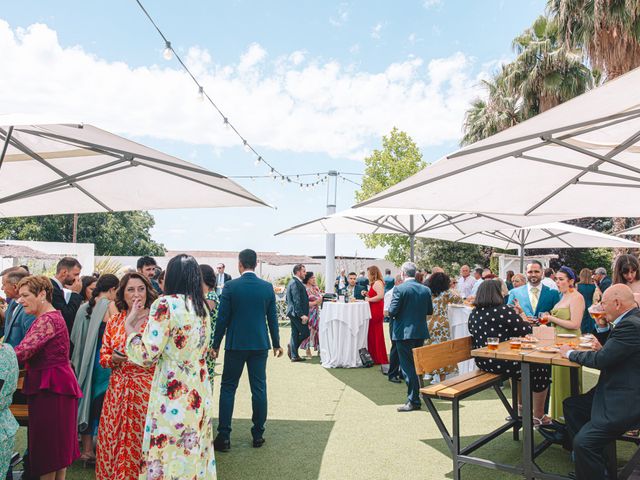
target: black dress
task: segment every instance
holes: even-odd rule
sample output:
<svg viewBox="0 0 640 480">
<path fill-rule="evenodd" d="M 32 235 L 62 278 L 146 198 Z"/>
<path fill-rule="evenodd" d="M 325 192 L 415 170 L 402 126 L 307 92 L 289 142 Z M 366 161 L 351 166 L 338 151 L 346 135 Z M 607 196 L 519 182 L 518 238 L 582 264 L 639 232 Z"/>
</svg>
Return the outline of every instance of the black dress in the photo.
<svg viewBox="0 0 640 480">
<path fill-rule="evenodd" d="M 473 339 L 473 348 L 480 348 L 486 346 L 488 337 L 497 337 L 501 341 L 506 341 L 513 337 L 520 337 L 532 333 L 531 326 L 523 320 L 511 307 L 503 305 L 475 308 L 469 316 L 469 331 Z M 520 364 L 516 362 L 483 358 L 475 358 L 476 364 L 480 369 L 490 373 L 514 375 L 520 377 Z M 550 385 L 550 368 L 545 366 L 532 365 L 531 370 L 533 391 L 540 392 Z"/>
</svg>

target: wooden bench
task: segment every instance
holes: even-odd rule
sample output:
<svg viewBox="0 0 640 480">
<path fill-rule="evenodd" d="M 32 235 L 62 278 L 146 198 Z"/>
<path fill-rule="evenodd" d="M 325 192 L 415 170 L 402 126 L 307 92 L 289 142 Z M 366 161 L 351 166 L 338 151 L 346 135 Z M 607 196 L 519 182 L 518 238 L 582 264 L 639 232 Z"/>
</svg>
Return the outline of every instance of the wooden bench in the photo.
<svg viewBox="0 0 640 480">
<path fill-rule="evenodd" d="M 480 370 L 476 370 L 429 386 L 424 386 L 423 376 L 439 369 L 471 359 L 472 337 L 465 337 L 449 341 L 413 349 L 415 369 L 419 379 L 421 396 L 438 427 L 452 455 L 454 469 L 453 474 L 454 480 L 459 480 L 462 466 L 466 464 L 474 464 L 501 470 L 512 471 L 509 466 L 470 456 L 471 453 L 512 428 L 514 440 L 518 440 L 521 423 L 513 406 L 517 404 L 517 388 L 512 388 L 512 404 L 508 401 L 500 387 L 507 376 L 488 373 Z M 510 417 L 505 424 L 463 448 L 460 445 L 460 401 L 482 391 L 490 388 L 494 389 Z M 437 410 L 433 399 L 452 402 L 452 433 L 449 432 Z"/>
<path fill-rule="evenodd" d="M 16 403 L 12 403 L 9 408 L 11 412 L 14 416 L 19 425 L 26 427 L 28 426 L 28 405 L 24 403 Z M 16 392 L 20 392 L 22 390 L 24 382 L 25 370 L 20 370 L 18 378 Z M 13 401 L 15 402 L 15 396 Z"/>
</svg>

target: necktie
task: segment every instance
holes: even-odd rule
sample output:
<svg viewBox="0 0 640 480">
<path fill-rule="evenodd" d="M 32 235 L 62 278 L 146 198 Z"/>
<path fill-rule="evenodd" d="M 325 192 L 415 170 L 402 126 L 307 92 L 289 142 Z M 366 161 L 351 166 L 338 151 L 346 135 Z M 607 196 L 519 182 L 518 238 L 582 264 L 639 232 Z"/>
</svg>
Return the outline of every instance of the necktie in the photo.
<svg viewBox="0 0 640 480">
<path fill-rule="evenodd" d="M 533 312 L 535 313 L 538 304 L 539 296 L 539 289 L 536 287 L 532 287 L 530 290 L 530 299 L 532 307 Z"/>
</svg>

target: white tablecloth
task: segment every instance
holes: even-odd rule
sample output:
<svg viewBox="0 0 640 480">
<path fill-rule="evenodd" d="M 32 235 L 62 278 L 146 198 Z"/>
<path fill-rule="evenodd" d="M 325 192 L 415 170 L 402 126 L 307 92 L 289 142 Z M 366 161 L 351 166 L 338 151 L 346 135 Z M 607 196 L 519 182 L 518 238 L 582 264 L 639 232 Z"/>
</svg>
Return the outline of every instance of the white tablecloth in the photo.
<svg viewBox="0 0 640 480">
<path fill-rule="evenodd" d="M 319 326 L 320 352 L 322 366 L 326 368 L 346 368 L 361 367 L 362 363 L 359 357 L 359 349 L 367 346 L 367 337 L 369 322 L 371 316 L 369 304 L 365 302 L 345 303 L 327 302 L 322 305 Z"/>
<path fill-rule="evenodd" d="M 470 335 L 468 328 L 468 320 L 473 308 L 465 306 L 449 305 L 448 308 L 448 318 L 451 338 L 454 339 L 462 338 Z M 475 369 L 475 361 L 471 359 L 466 361 L 458 363 L 459 374 L 461 374 L 469 372 Z"/>
</svg>

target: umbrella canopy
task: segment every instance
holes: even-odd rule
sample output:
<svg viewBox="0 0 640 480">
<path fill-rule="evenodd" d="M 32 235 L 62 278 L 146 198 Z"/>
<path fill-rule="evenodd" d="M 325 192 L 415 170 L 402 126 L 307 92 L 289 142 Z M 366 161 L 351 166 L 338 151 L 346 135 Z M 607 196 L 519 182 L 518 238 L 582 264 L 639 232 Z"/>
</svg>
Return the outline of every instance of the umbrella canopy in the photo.
<svg viewBox="0 0 640 480">
<path fill-rule="evenodd" d="M 264 202 L 228 178 L 193 164 L 171 156 L 90 125 L 67 124 L 17 125 L 14 118 L 0 115 L 0 134 L 0 217 L 178 208 L 197 208 L 267 206 Z"/>
<path fill-rule="evenodd" d="M 275 234 L 403 234 L 410 237 L 411 245 L 410 255 L 412 260 L 414 255 L 414 241 L 416 237 L 437 238 L 441 235 L 461 238 L 472 233 L 486 230 L 513 229 L 534 224 L 546 223 L 559 217 L 539 216 L 533 215 L 529 217 L 502 215 L 491 215 L 475 213 L 445 212 L 446 213 L 429 210 L 408 209 L 358 208 L 343 211 L 298 225 Z"/>
<path fill-rule="evenodd" d="M 419 208 L 427 204 L 431 209 L 470 212 L 503 213 L 519 215 L 544 214 L 574 217 L 593 216 L 638 216 L 640 199 L 640 80 L 640 69 L 636 69 L 599 87 L 493 136 L 464 148 L 436 162 L 409 178 L 361 203 L 356 207 Z"/>
</svg>

